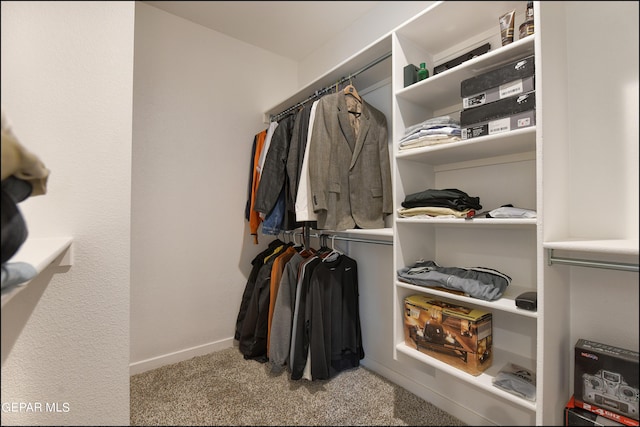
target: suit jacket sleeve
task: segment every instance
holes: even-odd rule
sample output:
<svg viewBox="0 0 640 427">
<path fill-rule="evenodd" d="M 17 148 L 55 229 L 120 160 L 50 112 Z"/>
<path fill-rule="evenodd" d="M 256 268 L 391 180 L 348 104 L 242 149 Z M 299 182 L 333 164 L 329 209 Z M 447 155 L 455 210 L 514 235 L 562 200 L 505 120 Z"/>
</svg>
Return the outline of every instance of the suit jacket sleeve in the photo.
<svg viewBox="0 0 640 427">
<path fill-rule="evenodd" d="M 319 99 L 316 109 L 311 138 L 307 143 L 310 144 L 309 149 L 309 158 L 314 160 L 309 162 L 309 178 L 311 186 L 312 205 L 315 213 L 328 209 L 327 199 L 329 174 L 329 170 L 331 151 L 331 116 L 329 112 L 331 109 L 331 105 L 328 101 L 332 98 L 331 94 Z"/>
<path fill-rule="evenodd" d="M 288 154 L 293 122 L 293 116 L 288 116 L 280 122 L 273 135 L 272 140 L 267 152 L 257 192 L 254 210 L 266 214 L 270 213 L 274 207 L 285 183 L 287 158 Z"/>
</svg>

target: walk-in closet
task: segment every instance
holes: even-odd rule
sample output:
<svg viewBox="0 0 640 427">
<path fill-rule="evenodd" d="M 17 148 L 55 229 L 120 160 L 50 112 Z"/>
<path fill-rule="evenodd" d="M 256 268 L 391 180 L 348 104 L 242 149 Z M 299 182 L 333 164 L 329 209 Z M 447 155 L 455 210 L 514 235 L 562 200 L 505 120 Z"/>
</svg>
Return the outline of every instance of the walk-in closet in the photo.
<svg viewBox="0 0 640 427">
<path fill-rule="evenodd" d="M 565 406 L 574 393 L 574 347 L 580 338 L 638 352 L 638 193 L 638 2 L 534 2 L 516 1 L 226 2 L 86 1 L 74 2 L 2 2 L 2 106 L 14 135 L 49 171 L 46 193 L 18 202 L 29 236 L 12 260 L 33 265 L 30 279 L 5 291 L 5 263 L 3 258 L 2 331 L 2 425 L 130 425 L 130 377 L 230 348 L 245 356 L 244 363 L 291 375 L 291 334 L 310 340 L 297 353 L 292 390 L 305 381 L 336 381 L 344 370 L 367 369 L 469 425 L 563 425 Z M 459 126 L 471 113 L 460 84 L 527 57 L 535 67 L 525 82 L 536 98 L 521 128 L 463 137 Z M 307 321 L 313 334 L 293 330 L 277 309 L 288 262 L 301 254 L 318 256 L 309 282 Z M 429 356 L 431 333 L 412 301 L 437 299 L 433 322 L 447 309 L 491 314 L 491 334 L 471 321 L 442 341 L 445 351 Z M 244 6 L 247 21 L 270 22 L 259 42 L 231 35 L 231 16 L 211 29 L 201 19 L 207 5 L 222 17 Z M 313 149 L 295 151 L 301 167 L 306 155 L 311 168 L 291 182 L 286 163 L 296 119 L 311 121 Z M 524 395 L 494 385 L 510 363 L 536 373 L 536 385 Z M 492 274 L 499 292 L 485 297 L 468 288 L 453 289 L 453 269 L 466 269 L 465 283 Z M 424 197 L 447 197 L 463 194 L 472 209 L 409 204 Z M 317 143 L 334 130 L 352 129 L 352 144 L 326 150 Z M 254 293 L 257 266 L 275 262 L 271 286 Z M 281 16 L 295 16 L 309 27 L 292 38 Z M 511 18 L 513 38 L 504 42 L 500 19 Z M 450 277 L 436 286 L 434 276 L 421 283 L 426 274 L 446 270 Z M 321 38 L 317 22 L 343 22 Z M 294 209 L 297 197 L 310 203 L 309 217 Z M 521 309 L 521 295 L 538 297 L 533 309 Z M 274 180 L 258 194 L 257 179 L 273 173 Z M 261 164 L 256 153 L 257 141 L 268 142 Z M 336 318 L 351 328 L 337 339 Z M 293 317 L 295 297 L 292 291 L 285 315 Z M 344 349 L 332 359 L 328 348 L 338 342 Z M 637 411 L 637 394 L 622 399 Z M 271 214 L 280 203 L 285 222 Z M 345 107 L 342 122 L 330 109 Z M 3 115 L 3 169 L 5 165 L 5 124 Z M 448 353 L 460 356 L 454 364 L 445 360 Z M 274 146 L 281 157 L 266 159 Z M 325 290 L 342 289 L 340 298 Z"/>
</svg>

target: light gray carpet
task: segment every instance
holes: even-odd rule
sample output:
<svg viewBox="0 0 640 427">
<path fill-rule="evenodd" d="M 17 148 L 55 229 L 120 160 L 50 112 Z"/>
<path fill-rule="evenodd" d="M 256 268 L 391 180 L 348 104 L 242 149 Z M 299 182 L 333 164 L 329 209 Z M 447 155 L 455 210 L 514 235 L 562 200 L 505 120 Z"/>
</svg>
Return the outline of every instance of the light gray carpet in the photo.
<svg viewBox="0 0 640 427">
<path fill-rule="evenodd" d="M 245 359 L 236 347 L 206 355 L 131 376 L 130 385 L 130 425 L 251 425 L 261 426 L 282 425 L 318 425 L 325 426 L 350 425 L 367 425 L 464 426 L 462 422 L 364 367 L 342 372 L 328 381 L 290 380 L 287 371 L 272 375 L 268 365 Z"/>
</svg>

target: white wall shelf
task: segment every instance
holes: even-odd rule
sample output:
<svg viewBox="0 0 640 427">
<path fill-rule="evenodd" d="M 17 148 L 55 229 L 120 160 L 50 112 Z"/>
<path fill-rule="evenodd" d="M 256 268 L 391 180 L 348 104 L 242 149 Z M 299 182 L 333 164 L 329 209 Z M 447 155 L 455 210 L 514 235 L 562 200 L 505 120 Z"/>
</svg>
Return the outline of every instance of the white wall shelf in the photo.
<svg viewBox="0 0 640 427">
<path fill-rule="evenodd" d="M 71 266 L 73 263 L 73 255 L 71 246 L 73 239 L 70 237 L 57 237 L 53 238 L 43 238 L 27 239 L 16 254 L 8 262 L 25 262 L 33 266 L 39 275 L 61 255 L 65 254 L 60 260 L 58 266 Z M 20 285 L 3 294 L 1 298 L 2 308 L 18 293 L 24 289 L 32 279 Z"/>
<path fill-rule="evenodd" d="M 530 360 L 524 360 L 517 355 L 503 351 L 495 351 L 492 366 L 480 375 L 476 376 L 470 374 L 448 364 L 423 353 L 401 342 L 395 347 L 398 352 L 431 366 L 443 372 L 465 381 L 490 393 L 507 400 L 531 411 L 536 411 L 536 403 L 524 399 L 504 391 L 494 386 L 492 382 L 502 367 L 509 362 L 515 363 L 521 366 L 527 366 L 531 367 L 535 364 Z"/>
<path fill-rule="evenodd" d="M 543 246 L 547 249 L 552 249 L 601 254 L 634 255 L 639 256 L 639 240 L 612 239 L 602 240 L 572 239 L 564 241 L 544 242 Z"/>
<path fill-rule="evenodd" d="M 438 110 L 452 105 L 452 99 L 459 99 L 460 105 L 462 101 L 460 94 L 460 82 L 476 75 L 483 71 L 501 64 L 509 62 L 527 55 L 533 55 L 534 49 L 533 37 L 529 37 L 504 47 L 492 46 L 493 50 L 483 55 L 479 56 L 453 68 L 432 76 L 425 80 L 413 84 L 396 92 L 397 99 L 428 106 L 431 110 Z"/>
<path fill-rule="evenodd" d="M 435 146 L 402 150 L 398 150 L 396 158 L 422 162 L 426 162 L 432 165 L 443 165 L 458 162 L 531 152 L 535 152 L 536 136 L 536 128 L 532 127 L 502 133 L 495 135 L 479 137 Z"/>
<path fill-rule="evenodd" d="M 360 235 L 364 235 L 386 237 L 393 237 L 393 228 L 380 228 L 378 229 L 348 229 L 343 231 L 337 232 L 330 232 L 338 234 Z"/>
<path fill-rule="evenodd" d="M 531 291 L 536 288 L 532 283 L 529 287 L 509 285 L 501 298 L 494 301 L 489 301 L 456 294 L 432 288 L 414 285 L 406 282 L 397 281 L 396 286 L 416 292 L 428 294 L 436 297 L 445 298 L 458 301 L 467 306 L 472 305 L 492 310 L 497 310 L 515 314 L 526 317 L 537 318 L 537 311 L 529 311 L 516 307 L 515 302 L 515 298 L 524 292 Z"/>
<path fill-rule="evenodd" d="M 444 225 L 452 225 L 464 227 L 472 227 L 476 226 L 495 227 L 499 228 L 506 227 L 536 227 L 536 219 L 525 218 L 521 219 L 513 218 L 480 218 L 465 219 L 459 218 L 412 218 L 398 218 L 396 223 L 405 224 Z"/>
</svg>

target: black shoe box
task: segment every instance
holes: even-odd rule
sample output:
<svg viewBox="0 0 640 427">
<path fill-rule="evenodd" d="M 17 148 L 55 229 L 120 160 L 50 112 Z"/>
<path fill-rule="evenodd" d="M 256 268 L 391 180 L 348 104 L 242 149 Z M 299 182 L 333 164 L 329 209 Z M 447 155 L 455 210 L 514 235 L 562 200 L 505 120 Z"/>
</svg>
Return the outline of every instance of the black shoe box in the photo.
<svg viewBox="0 0 640 427">
<path fill-rule="evenodd" d="M 509 97 L 473 108 L 463 109 L 460 113 L 460 127 L 466 127 L 478 123 L 486 122 L 510 116 L 527 111 L 535 110 L 535 91 L 515 96 Z"/>
<path fill-rule="evenodd" d="M 435 66 L 433 70 L 434 75 L 438 74 L 442 72 L 455 67 L 465 62 L 483 54 L 487 53 L 491 48 L 490 42 L 485 44 L 468 52 L 442 64 Z"/>
<path fill-rule="evenodd" d="M 491 121 L 474 124 L 467 127 L 461 127 L 461 139 L 466 140 L 484 136 L 493 135 L 514 130 L 535 126 L 535 111 L 531 110 L 527 111 Z"/>
<path fill-rule="evenodd" d="M 518 79 L 522 79 L 534 75 L 535 69 L 534 54 L 514 61 L 494 69 L 462 81 L 461 84 L 461 98 L 469 97 L 484 91 Z"/>
<path fill-rule="evenodd" d="M 503 99 L 509 97 L 530 92 L 535 90 L 535 84 L 534 75 L 523 79 L 518 79 L 484 91 L 462 99 L 462 103 L 463 109 L 473 108 Z"/>
</svg>

